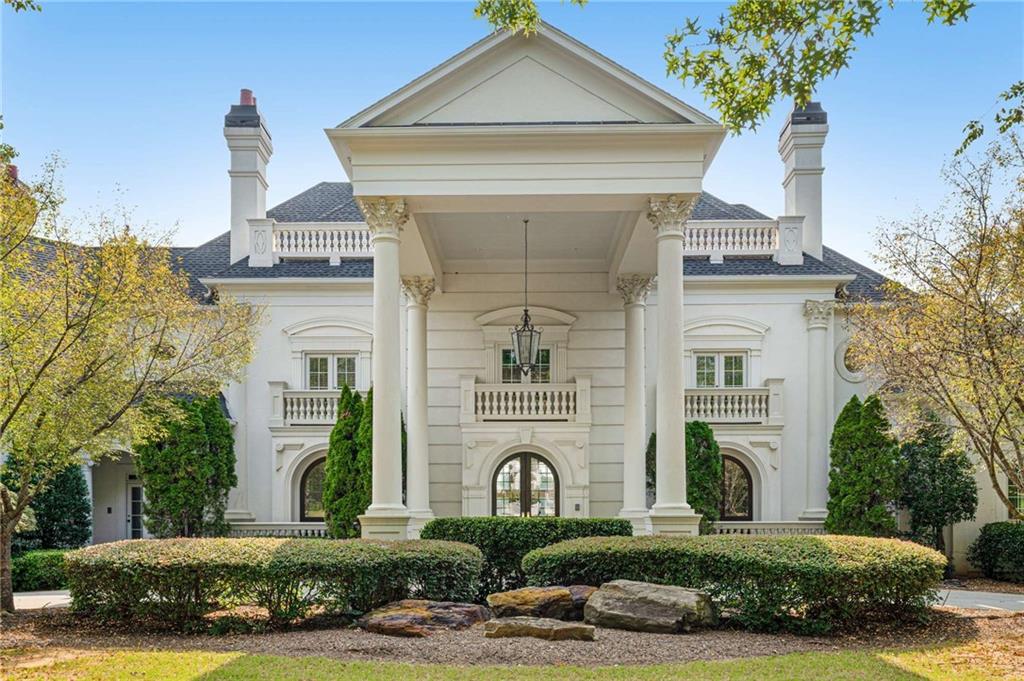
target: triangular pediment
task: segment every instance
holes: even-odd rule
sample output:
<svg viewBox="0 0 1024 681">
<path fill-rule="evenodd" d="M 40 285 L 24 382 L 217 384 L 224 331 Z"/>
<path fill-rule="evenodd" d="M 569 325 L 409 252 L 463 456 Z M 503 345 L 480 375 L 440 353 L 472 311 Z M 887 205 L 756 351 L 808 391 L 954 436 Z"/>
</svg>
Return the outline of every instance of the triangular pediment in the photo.
<svg viewBox="0 0 1024 681">
<path fill-rule="evenodd" d="M 369 127 L 592 123 L 715 123 L 711 119 L 563 33 L 545 24 L 538 32 L 528 36 L 504 32 L 491 35 L 345 122 L 338 127 Z"/>
</svg>

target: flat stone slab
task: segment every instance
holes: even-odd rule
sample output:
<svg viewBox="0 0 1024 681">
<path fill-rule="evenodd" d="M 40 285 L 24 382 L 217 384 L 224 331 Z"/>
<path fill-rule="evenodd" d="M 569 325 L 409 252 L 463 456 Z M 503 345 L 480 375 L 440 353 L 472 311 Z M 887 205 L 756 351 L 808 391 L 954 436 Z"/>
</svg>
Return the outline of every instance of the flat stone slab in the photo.
<svg viewBox="0 0 1024 681">
<path fill-rule="evenodd" d="M 577 622 L 570 622 L 549 618 L 525 617 L 509 617 L 490 620 L 485 623 L 485 637 L 490 638 L 517 637 L 530 637 L 553 641 L 570 640 L 594 641 L 595 627 L 590 625 Z"/>
<path fill-rule="evenodd" d="M 686 588 L 625 580 L 617 580 L 603 584 L 589 599 L 585 606 L 585 622 L 593 625 L 635 631 L 658 633 L 682 633 L 697 628 L 714 626 L 718 621 L 716 609 L 709 596 L 703 592 Z"/>
<path fill-rule="evenodd" d="M 415 599 L 406 599 L 385 605 L 366 614 L 357 621 L 358 625 L 369 632 L 392 636 L 409 637 L 425 637 L 435 631 L 464 629 L 491 618 L 488 609 L 480 605 L 468 603 L 442 602 Z"/>
<path fill-rule="evenodd" d="M 579 621 L 583 619 L 585 604 L 591 595 L 596 591 L 595 587 L 584 585 L 529 587 L 491 594 L 487 598 L 487 604 L 498 618 L 514 617 L 540 617 L 566 620 Z"/>
</svg>

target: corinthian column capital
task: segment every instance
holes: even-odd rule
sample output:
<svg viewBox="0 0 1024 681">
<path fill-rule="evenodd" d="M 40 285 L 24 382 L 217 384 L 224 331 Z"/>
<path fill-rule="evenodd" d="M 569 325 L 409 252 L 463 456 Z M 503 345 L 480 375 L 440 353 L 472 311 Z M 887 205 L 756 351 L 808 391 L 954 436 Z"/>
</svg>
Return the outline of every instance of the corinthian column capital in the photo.
<svg viewBox="0 0 1024 681">
<path fill-rule="evenodd" d="M 689 218 L 698 200 L 698 195 L 686 196 L 671 195 L 663 197 L 650 197 L 649 202 L 649 209 L 647 215 L 647 219 L 655 228 L 659 235 L 670 233 L 677 233 L 682 234 L 686 222 Z"/>
<path fill-rule="evenodd" d="M 436 286 L 434 278 L 430 277 L 412 276 L 414 277 L 403 277 L 401 281 L 403 289 L 410 302 L 416 305 L 427 306 L 431 297 L 435 290 Z"/>
<path fill-rule="evenodd" d="M 616 288 L 621 295 L 625 305 L 638 304 L 643 304 L 655 280 L 655 275 L 639 274 L 632 274 L 628 275 L 618 276 Z"/>
<path fill-rule="evenodd" d="M 408 220 L 408 213 L 404 199 L 397 197 L 356 197 L 356 201 L 374 238 L 381 237 L 398 237 L 402 227 Z"/>
<path fill-rule="evenodd" d="M 835 301 L 831 300 L 807 300 L 805 303 L 804 314 L 807 319 L 808 328 L 827 328 L 831 322 L 835 305 Z"/>
</svg>

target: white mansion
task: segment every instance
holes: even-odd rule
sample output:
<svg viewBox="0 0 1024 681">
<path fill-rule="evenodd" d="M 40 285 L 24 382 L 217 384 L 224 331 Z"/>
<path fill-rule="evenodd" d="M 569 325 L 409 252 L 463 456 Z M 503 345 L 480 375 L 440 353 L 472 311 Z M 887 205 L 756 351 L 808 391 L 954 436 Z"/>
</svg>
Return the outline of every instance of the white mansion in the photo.
<svg viewBox="0 0 1024 681">
<path fill-rule="evenodd" d="M 846 329 L 837 299 L 877 296 L 882 277 L 823 245 L 821 192 L 828 117 L 817 104 L 793 112 L 778 139 L 786 214 L 772 218 L 742 204 L 730 204 L 702 191 L 702 179 L 727 134 L 717 122 L 546 24 L 534 36 L 494 33 L 326 133 L 351 183 L 323 182 L 267 211 L 265 204 L 272 137 L 250 91 L 225 116 L 224 133 L 230 153 L 231 230 L 196 248 L 174 250 L 205 303 L 220 292 L 265 306 L 264 323 L 246 379 L 224 390 L 236 441 L 238 488 L 231 494 L 229 516 L 238 532 L 317 533 L 323 527 L 319 483 L 340 385 L 374 390 L 373 502 L 361 524 L 368 537 L 414 537 L 430 516 L 492 515 L 628 516 L 639 532 L 694 533 L 697 519 L 684 497 L 683 420 L 710 422 L 725 458 L 727 486 L 720 531 L 820 531 L 827 498 L 828 444 L 834 417 L 852 394 L 865 391 L 861 376 L 845 363 Z M 126 457 L 92 466 L 96 542 L 142 536 L 142 490 Z M 528 309 L 542 334 L 536 367 L 525 376 L 516 365 L 510 334 L 524 307 L 524 220 L 529 220 Z M 657 491 L 650 509 L 645 488 L 645 449 L 650 433 L 657 433 Z M 400 458 L 400 418 L 408 431 L 408 484 L 403 491 Z"/>
</svg>

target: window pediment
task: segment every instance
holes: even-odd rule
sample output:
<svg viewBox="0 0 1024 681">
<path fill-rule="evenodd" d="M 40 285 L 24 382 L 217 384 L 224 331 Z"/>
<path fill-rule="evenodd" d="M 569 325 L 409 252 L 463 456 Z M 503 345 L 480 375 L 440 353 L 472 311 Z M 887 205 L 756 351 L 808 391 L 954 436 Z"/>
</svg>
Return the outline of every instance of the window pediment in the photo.
<svg viewBox="0 0 1024 681">
<path fill-rule="evenodd" d="M 724 316 L 706 317 L 686 322 L 684 326 L 684 333 L 702 337 L 725 338 L 762 338 L 770 330 L 769 326 L 758 321 L 742 317 Z"/>
<path fill-rule="evenodd" d="M 283 328 L 282 333 L 288 337 L 345 336 L 373 336 L 372 326 L 358 321 L 333 317 L 322 317 L 301 321 Z"/>
</svg>

